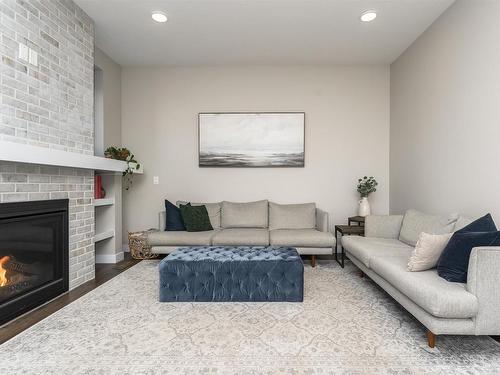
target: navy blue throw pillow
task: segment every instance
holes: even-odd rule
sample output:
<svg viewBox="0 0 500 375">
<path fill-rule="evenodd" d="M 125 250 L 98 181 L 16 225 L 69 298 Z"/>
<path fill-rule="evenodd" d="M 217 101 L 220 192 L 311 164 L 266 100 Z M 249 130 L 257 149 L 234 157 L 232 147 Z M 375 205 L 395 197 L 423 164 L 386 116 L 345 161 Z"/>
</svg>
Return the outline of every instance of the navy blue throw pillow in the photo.
<svg viewBox="0 0 500 375">
<path fill-rule="evenodd" d="M 187 231 L 185 226 L 182 218 L 180 209 L 168 200 L 165 200 L 166 216 L 166 224 L 165 231 Z"/>
<path fill-rule="evenodd" d="M 500 232 L 495 231 L 491 232 L 463 232 L 459 231 L 454 233 L 441 255 L 438 261 L 437 269 L 438 275 L 448 281 L 453 282 L 466 283 L 470 256 L 473 248 L 483 246 L 500 246 Z"/>
<path fill-rule="evenodd" d="M 497 228 L 493 220 L 491 215 L 488 213 L 488 214 L 478 219 L 461 229 L 457 231 L 461 233 L 466 232 L 493 232 L 497 231 Z"/>
</svg>

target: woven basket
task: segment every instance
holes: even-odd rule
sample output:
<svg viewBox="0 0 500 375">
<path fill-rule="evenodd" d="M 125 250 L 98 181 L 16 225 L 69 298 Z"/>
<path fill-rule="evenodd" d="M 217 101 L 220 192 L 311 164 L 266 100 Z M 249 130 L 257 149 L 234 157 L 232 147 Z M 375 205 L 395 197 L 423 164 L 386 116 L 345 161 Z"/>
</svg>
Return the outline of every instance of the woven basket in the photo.
<svg viewBox="0 0 500 375">
<path fill-rule="evenodd" d="M 131 255 L 134 259 L 155 259 L 160 255 L 151 253 L 151 247 L 147 243 L 147 234 L 155 230 L 147 230 L 149 231 L 131 232 L 128 233 L 128 237 L 129 247 Z"/>
</svg>

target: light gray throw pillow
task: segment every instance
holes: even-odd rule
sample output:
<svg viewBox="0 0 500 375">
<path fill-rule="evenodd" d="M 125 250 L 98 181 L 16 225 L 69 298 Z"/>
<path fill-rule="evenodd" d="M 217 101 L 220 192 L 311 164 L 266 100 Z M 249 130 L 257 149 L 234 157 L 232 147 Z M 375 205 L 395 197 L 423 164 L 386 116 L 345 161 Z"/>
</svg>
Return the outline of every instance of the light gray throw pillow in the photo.
<svg viewBox="0 0 500 375">
<path fill-rule="evenodd" d="M 263 200 L 254 202 L 239 203 L 224 201 L 222 202 L 221 217 L 221 226 L 224 228 L 268 228 L 268 200 Z"/>
<path fill-rule="evenodd" d="M 411 246 L 415 246 L 419 235 L 423 232 L 431 234 L 440 234 L 451 233 L 453 230 L 458 217 L 455 215 L 448 218 L 440 216 L 426 214 L 413 209 L 410 209 L 405 213 L 399 238 L 399 240 Z"/>
<path fill-rule="evenodd" d="M 205 205 L 207 210 L 210 221 L 211 224 L 214 230 L 222 228 L 221 227 L 221 204 L 220 202 L 214 203 L 196 203 L 190 202 L 191 203 L 192 206 L 196 206 Z M 177 201 L 176 203 L 178 207 L 181 205 L 185 205 L 189 202 L 183 201 Z"/>
<path fill-rule="evenodd" d="M 280 229 L 316 229 L 316 207 L 315 203 L 295 204 L 277 204 L 269 201 L 269 230 Z"/>
<path fill-rule="evenodd" d="M 442 234 L 430 234 L 422 232 L 419 237 L 415 247 L 409 259 L 407 269 L 412 272 L 429 270 L 436 267 L 440 256 L 453 234 L 454 233 Z"/>
</svg>

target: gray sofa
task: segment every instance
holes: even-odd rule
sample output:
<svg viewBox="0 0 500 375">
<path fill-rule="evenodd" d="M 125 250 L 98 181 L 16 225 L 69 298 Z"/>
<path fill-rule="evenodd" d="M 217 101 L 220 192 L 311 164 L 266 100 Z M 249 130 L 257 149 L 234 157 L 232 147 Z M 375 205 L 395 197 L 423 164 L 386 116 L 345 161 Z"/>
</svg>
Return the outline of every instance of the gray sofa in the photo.
<svg viewBox="0 0 500 375">
<path fill-rule="evenodd" d="M 436 269 L 419 272 L 407 272 L 408 259 L 421 232 L 434 233 L 450 233 L 463 227 L 473 220 L 461 217 L 448 220 L 435 216 L 422 214 L 414 210 L 409 210 L 405 215 L 375 216 L 367 216 L 365 224 L 365 237 L 347 236 L 342 238 L 342 244 L 349 258 L 363 273 L 367 275 L 398 302 L 426 327 L 429 347 L 434 347 L 436 335 L 444 334 L 459 335 L 500 335 L 500 247 L 479 247 L 473 249 L 470 259 L 466 284 L 449 282 L 438 276 Z"/>
<path fill-rule="evenodd" d="M 226 246 L 291 246 L 296 248 L 301 255 L 311 255 L 311 263 L 315 267 L 316 255 L 332 254 L 335 243 L 335 238 L 329 230 L 328 213 L 317 208 L 314 203 L 282 205 L 264 200 L 256 202 L 238 203 L 224 201 L 216 203 L 205 203 L 212 226 L 215 230 L 202 232 L 170 231 L 165 231 L 165 223 L 166 217 L 165 210 L 159 213 L 159 231 L 148 234 L 148 242 L 152 247 L 152 253 L 167 254 L 181 246 L 213 245 Z M 202 203 L 190 203 L 194 205 L 204 204 Z M 178 201 L 178 205 L 186 202 Z"/>
</svg>

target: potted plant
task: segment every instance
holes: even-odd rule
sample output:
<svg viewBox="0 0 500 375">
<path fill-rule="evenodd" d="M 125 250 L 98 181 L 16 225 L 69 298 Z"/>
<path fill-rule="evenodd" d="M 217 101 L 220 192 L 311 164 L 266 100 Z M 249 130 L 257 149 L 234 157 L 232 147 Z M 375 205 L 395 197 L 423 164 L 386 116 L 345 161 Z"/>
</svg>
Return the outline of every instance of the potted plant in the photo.
<svg viewBox="0 0 500 375">
<path fill-rule="evenodd" d="M 127 162 L 127 166 L 126 170 L 122 172 L 124 183 L 125 190 L 129 190 L 131 187 L 133 182 L 132 179 L 134 170 L 140 170 L 140 165 L 133 154 L 127 148 L 123 147 L 117 147 L 111 146 L 106 149 L 104 153 L 104 157 L 119 160 Z"/>
<path fill-rule="evenodd" d="M 375 192 L 378 184 L 374 177 L 369 177 L 365 176 L 362 178 L 358 179 L 357 191 L 360 193 L 361 199 L 359 202 L 358 215 L 364 217 L 371 214 L 370 202 L 369 204 L 368 198 L 369 194 Z"/>
</svg>

